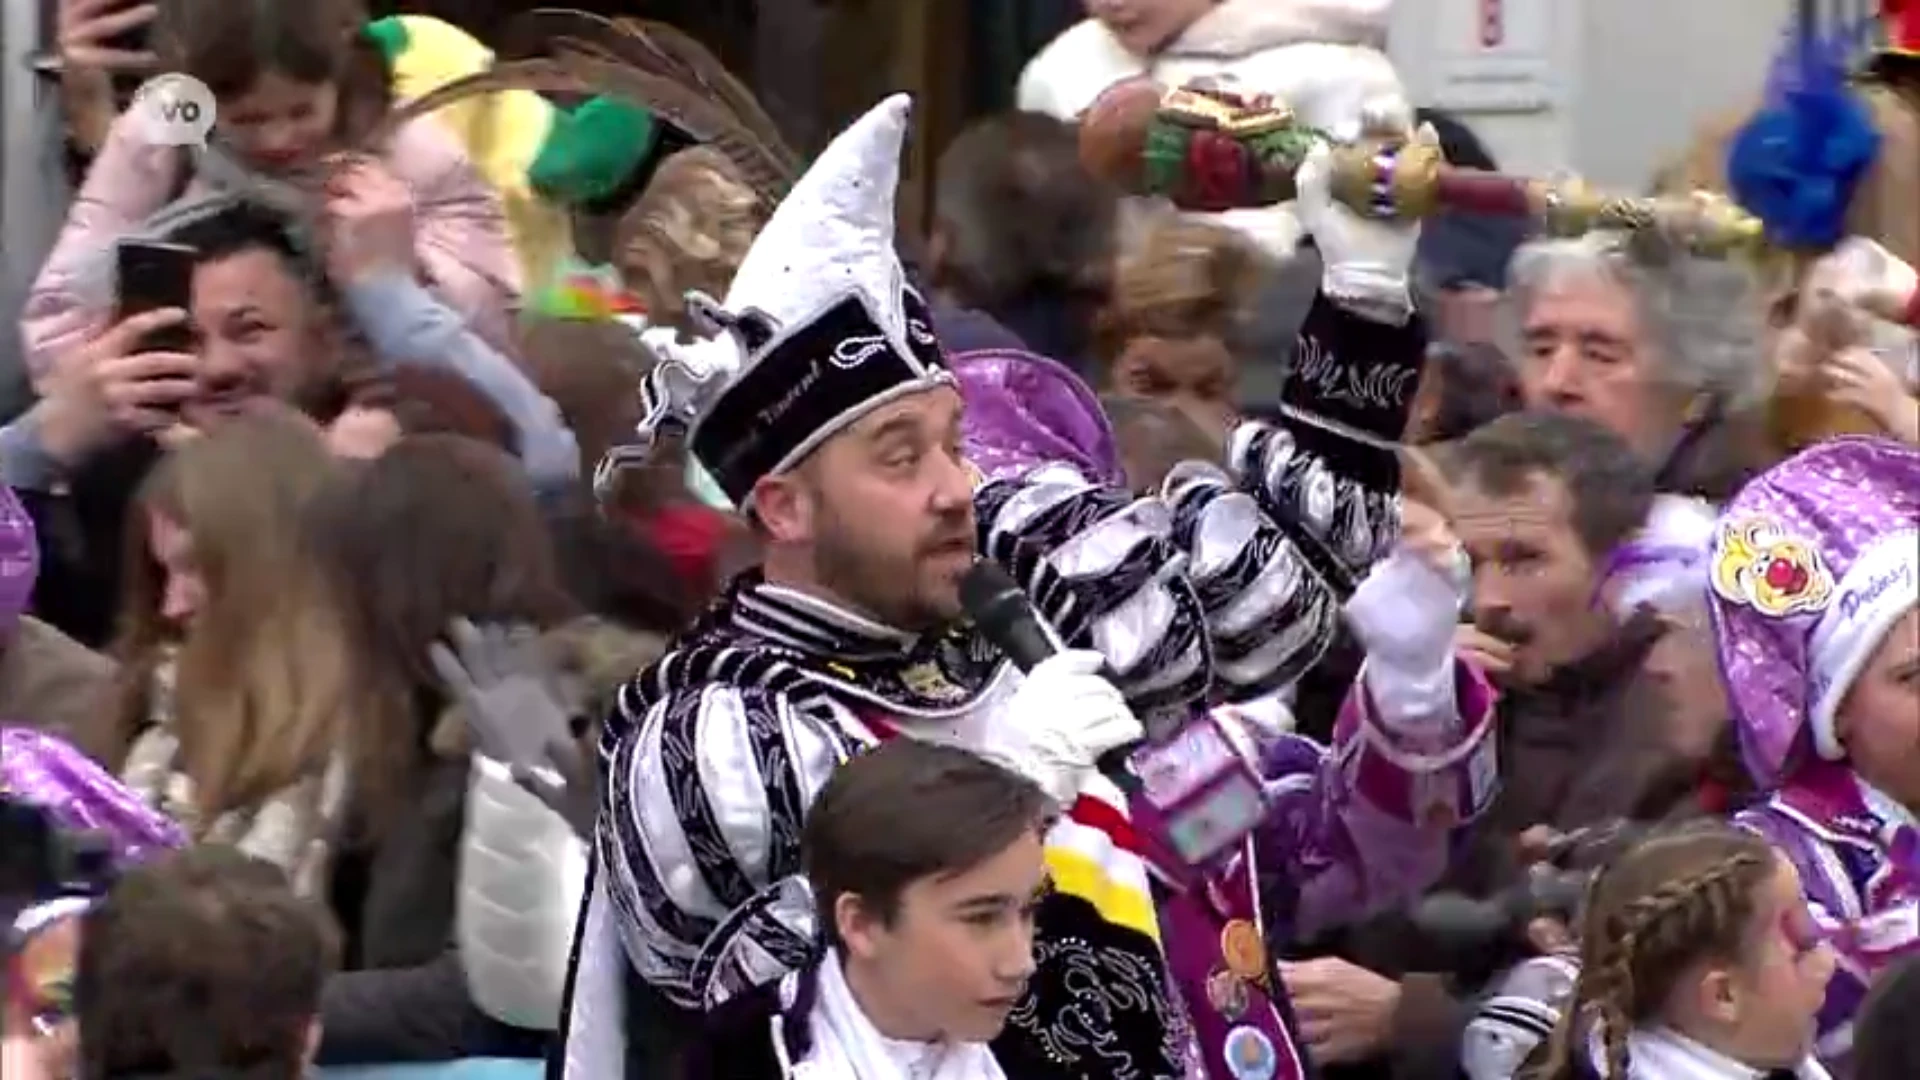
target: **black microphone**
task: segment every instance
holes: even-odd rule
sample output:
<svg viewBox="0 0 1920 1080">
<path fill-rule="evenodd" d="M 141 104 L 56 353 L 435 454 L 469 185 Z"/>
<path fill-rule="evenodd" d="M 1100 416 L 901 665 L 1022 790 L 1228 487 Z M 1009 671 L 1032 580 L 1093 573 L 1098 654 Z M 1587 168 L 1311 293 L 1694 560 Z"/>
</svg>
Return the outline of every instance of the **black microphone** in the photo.
<svg viewBox="0 0 1920 1080">
<path fill-rule="evenodd" d="M 959 597 L 961 606 L 987 639 L 1004 653 L 1022 672 L 1030 672 L 1041 663 L 1062 650 L 1062 645 L 1034 608 L 1026 593 L 1007 571 L 991 561 L 978 561 L 959 581 Z"/>
<path fill-rule="evenodd" d="M 1021 672 L 1029 672 L 1064 648 L 1059 638 L 1034 607 L 1028 595 L 1006 570 L 996 563 L 984 560 L 976 562 L 959 581 L 959 599 L 962 607 L 987 640 L 1001 650 Z M 1139 782 L 1129 767 L 1129 758 L 1140 743 L 1135 742 L 1106 751 L 1097 759 L 1096 768 L 1129 795 L 1139 793 Z"/>
</svg>

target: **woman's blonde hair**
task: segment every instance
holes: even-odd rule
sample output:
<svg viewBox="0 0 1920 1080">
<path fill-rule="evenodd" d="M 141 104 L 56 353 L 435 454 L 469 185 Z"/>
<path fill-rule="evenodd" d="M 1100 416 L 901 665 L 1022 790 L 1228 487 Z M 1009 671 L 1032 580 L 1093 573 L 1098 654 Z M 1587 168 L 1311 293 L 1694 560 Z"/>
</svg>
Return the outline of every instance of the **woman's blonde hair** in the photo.
<svg viewBox="0 0 1920 1080">
<path fill-rule="evenodd" d="M 1628 849 L 1602 870 L 1589 892 L 1581 927 L 1581 974 L 1548 1046 L 1546 1059 L 1530 1080 L 1567 1080 L 1576 1075 L 1572 1056 L 1584 1052 L 1589 1034 L 1598 1034 L 1604 1055 L 1600 1080 L 1628 1080 L 1628 1035 L 1635 1027 L 1653 1022 L 1689 968 L 1703 960 L 1735 962 L 1753 944 L 1762 888 L 1776 870 L 1778 857 L 1762 837 L 1717 821 L 1697 821 L 1654 834 Z"/>
<path fill-rule="evenodd" d="M 1149 227 L 1118 259 L 1108 304 L 1095 319 L 1096 349 L 1108 363 L 1121 355 L 1130 340 L 1146 336 L 1175 339 L 1213 336 L 1230 342 L 1248 315 L 1262 269 L 1262 258 L 1254 246 L 1234 231 L 1208 223 L 1170 217 Z"/>
<path fill-rule="evenodd" d="M 200 821 L 210 823 L 226 811 L 246 809 L 325 768 L 351 714 L 358 681 L 351 667 L 344 623 L 306 538 L 308 506 L 335 468 L 318 429 L 302 417 L 277 413 L 236 418 L 164 458 L 141 487 L 128 533 L 126 584 L 116 649 L 123 662 L 120 731 L 128 741 L 150 717 L 153 674 L 171 641 L 180 641 L 172 722 L 180 743 L 180 769 L 191 780 Z M 155 515 L 185 530 L 206 597 L 183 636 L 163 623 L 160 612 L 165 573 L 150 552 Z"/>
<path fill-rule="evenodd" d="M 614 235 L 614 262 L 629 288 L 640 297 L 651 323 L 684 328 L 686 293 L 698 290 L 720 300 L 770 211 L 723 153 L 706 147 L 693 147 L 674 154 L 664 161 L 634 205 L 621 218 Z"/>
</svg>

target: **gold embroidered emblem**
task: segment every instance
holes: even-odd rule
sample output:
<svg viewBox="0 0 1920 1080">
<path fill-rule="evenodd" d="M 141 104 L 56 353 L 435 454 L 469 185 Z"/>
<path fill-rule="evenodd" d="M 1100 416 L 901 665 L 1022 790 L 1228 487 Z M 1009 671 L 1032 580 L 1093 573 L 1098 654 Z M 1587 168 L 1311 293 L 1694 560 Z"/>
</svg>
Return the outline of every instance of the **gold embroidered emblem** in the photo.
<svg viewBox="0 0 1920 1080">
<path fill-rule="evenodd" d="M 964 690 L 950 680 L 937 664 L 930 661 L 924 661 L 910 666 L 901 672 L 902 683 L 911 691 L 921 696 L 938 700 L 951 700 L 964 695 Z"/>
</svg>

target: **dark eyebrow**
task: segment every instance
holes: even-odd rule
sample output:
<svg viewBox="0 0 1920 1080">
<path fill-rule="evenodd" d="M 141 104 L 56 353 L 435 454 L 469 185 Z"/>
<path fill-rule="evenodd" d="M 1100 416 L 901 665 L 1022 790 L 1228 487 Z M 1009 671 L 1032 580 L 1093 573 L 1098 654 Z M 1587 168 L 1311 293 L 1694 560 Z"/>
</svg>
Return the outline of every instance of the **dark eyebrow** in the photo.
<svg viewBox="0 0 1920 1080">
<path fill-rule="evenodd" d="M 1023 903 L 1032 903 L 1044 900 L 1054 889 L 1053 878 L 1049 875 L 1041 880 L 1024 900 L 1011 894 L 1004 893 L 984 894 L 965 898 L 954 905 L 957 911 L 997 910 Z"/>
<path fill-rule="evenodd" d="M 897 416 L 886 421 L 874 429 L 868 437 L 870 442 L 877 444 L 890 439 L 903 438 L 916 438 L 919 433 L 919 425 L 912 416 Z"/>
<path fill-rule="evenodd" d="M 955 906 L 956 910 L 971 911 L 1000 910 L 1014 905 L 1018 900 L 1010 894 L 996 893 L 972 896 L 959 901 Z"/>
</svg>

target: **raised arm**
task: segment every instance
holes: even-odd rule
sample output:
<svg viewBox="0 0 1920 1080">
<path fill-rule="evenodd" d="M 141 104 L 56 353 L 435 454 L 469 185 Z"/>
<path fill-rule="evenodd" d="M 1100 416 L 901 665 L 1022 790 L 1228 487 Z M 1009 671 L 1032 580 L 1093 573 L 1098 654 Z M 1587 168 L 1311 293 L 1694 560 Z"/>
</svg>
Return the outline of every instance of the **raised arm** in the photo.
<svg viewBox="0 0 1920 1080">
<path fill-rule="evenodd" d="M 1403 545 L 1374 569 L 1345 606 L 1345 619 L 1366 650 L 1366 662 L 1335 727 L 1333 747 L 1322 747 L 1299 735 L 1284 735 L 1268 749 L 1264 764 L 1273 810 L 1261 835 L 1263 905 L 1291 918 L 1294 937 L 1309 937 L 1416 896 L 1445 869 L 1454 832 L 1482 813 L 1496 791 L 1497 771 L 1491 688 L 1476 670 L 1452 654 L 1461 590 L 1456 580 L 1411 545 Z"/>
<path fill-rule="evenodd" d="M 436 296 L 405 273 L 388 272 L 350 282 L 341 290 L 347 308 L 383 367 L 406 365 L 441 369 L 459 375 L 488 398 L 515 427 L 521 458 L 536 490 L 567 488 L 580 477 L 578 442 L 553 401 L 542 394 L 523 370 L 497 351 Z"/>
<path fill-rule="evenodd" d="M 164 207 L 181 184 L 188 157 L 182 148 L 152 145 L 143 138 L 136 120 L 123 113 L 110 127 L 105 140 L 69 210 L 67 220 L 32 287 L 23 309 L 21 329 L 28 368 L 37 388 L 59 352 L 76 347 L 104 328 L 110 316 L 113 296 L 110 255 L 115 240 L 130 233 Z"/>
<path fill-rule="evenodd" d="M 513 349 L 513 328 L 524 283 L 502 203 L 455 138 L 431 117 L 422 117 L 398 129 L 387 154 L 391 170 L 410 188 L 414 206 L 413 241 L 420 273 L 441 299 L 492 346 L 510 356 Z"/>
<path fill-rule="evenodd" d="M 326 252 L 328 276 L 339 286 L 347 308 L 383 365 L 409 364 L 452 371 L 486 395 L 516 427 L 523 460 L 537 488 L 553 488 L 568 485 L 579 476 L 578 446 L 554 403 L 541 394 L 522 370 L 482 337 L 471 320 L 454 311 L 447 301 L 418 282 L 413 272 L 422 208 L 403 179 L 370 167 L 346 173 L 329 204 Z"/>
</svg>

